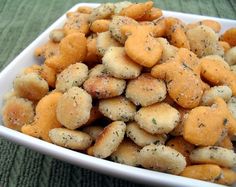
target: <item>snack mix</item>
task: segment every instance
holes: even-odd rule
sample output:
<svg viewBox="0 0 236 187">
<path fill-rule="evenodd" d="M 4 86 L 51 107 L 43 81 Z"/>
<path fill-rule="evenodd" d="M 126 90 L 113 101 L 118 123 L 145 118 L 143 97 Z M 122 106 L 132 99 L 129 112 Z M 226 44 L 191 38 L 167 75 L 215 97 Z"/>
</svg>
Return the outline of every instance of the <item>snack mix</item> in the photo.
<svg viewBox="0 0 236 187">
<path fill-rule="evenodd" d="M 232 28 L 222 33 L 220 23 L 213 20 L 203 20 L 191 23 L 186 23 L 176 17 L 164 17 L 161 9 L 154 7 L 154 3 L 150 1 L 143 3 L 134 3 L 124 2 L 102 4 L 96 8 L 84 6 L 80 7 L 74 12 L 68 12 L 66 20 L 63 27 L 52 30 L 46 43 L 35 49 L 34 55 L 39 63 L 23 69 L 14 80 L 12 91 L 6 94 L 2 108 L 2 117 L 5 126 L 23 133 L 66 148 L 85 153 L 100 158 L 107 159 L 120 163 L 221 184 L 230 185 L 236 182 L 236 172 L 232 169 L 236 164 L 236 154 L 234 153 L 232 140 L 236 135 L 236 28 Z"/>
</svg>

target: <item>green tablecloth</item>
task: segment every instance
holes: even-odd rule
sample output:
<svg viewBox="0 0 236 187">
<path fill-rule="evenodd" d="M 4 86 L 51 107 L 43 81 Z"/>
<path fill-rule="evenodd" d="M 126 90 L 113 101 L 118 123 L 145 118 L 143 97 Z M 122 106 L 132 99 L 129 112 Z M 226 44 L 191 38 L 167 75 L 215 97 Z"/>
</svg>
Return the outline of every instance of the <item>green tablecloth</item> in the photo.
<svg viewBox="0 0 236 187">
<path fill-rule="evenodd" d="M 0 139 L 0 186 L 18 186 L 30 187 L 37 186 L 54 186 L 58 187 L 63 186 L 110 186 L 137 186 L 137 184 L 119 179 L 107 176 L 59 161 L 48 156 L 43 155 L 2 139 Z M 0 69 L 4 68 L 8 63 L 28 45 L 44 30 L 60 16 L 71 7 L 77 3 L 82 2 L 78 0 L 0 0 Z M 155 5 L 164 9 L 213 16 L 227 18 L 236 19 L 236 0 L 155 0 Z M 87 0 L 87 2 L 110 2 L 108 1 L 95 1 Z"/>
</svg>

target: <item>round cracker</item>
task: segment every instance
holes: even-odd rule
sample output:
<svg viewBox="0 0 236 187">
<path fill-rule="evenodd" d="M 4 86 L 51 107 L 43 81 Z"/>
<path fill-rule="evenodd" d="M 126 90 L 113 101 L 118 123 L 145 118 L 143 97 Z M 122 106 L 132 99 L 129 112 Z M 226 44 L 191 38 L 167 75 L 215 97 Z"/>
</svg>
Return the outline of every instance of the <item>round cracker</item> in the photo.
<svg viewBox="0 0 236 187">
<path fill-rule="evenodd" d="M 123 2 L 118 2 L 114 4 L 115 6 L 114 12 L 115 14 L 119 14 L 123 9 L 131 5 L 132 5 L 132 3 L 128 1 L 121 1 Z"/>
<path fill-rule="evenodd" d="M 3 106 L 1 113 L 2 115 L 3 124 L 9 128 L 14 129 L 20 131 L 22 126 L 26 124 L 28 124 L 32 122 L 34 117 L 34 106 L 32 102 L 27 99 L 15 97 L 16 96 L 12 96 L 8 99 L 7 99 Z"/>
<path fill-rule="evenodd" d="M 108 48 L 114 46 L 118 47 L 122 45 L 121 44 L 113 38 L 110 32 L 108 31 L 104 32 L 98 33 L 96 44 L 98 54 L 101 56 L 104 56 L 105 53 Z"/>
<path fill-rule="evenodd" d="M 112 37 L 118 41 L 122 44 L 124 44 L 127 38 L 127 36 L 121 32 L 120 28 L 124 25 L 138 25 L 138 22 L 131 18 L 124 16 L 114 16 L 111 21 L 111 22 L 109 26 L 109 30 L 111 33 Z"/>
<path fill-rule="evenodd" d="M 140 128 L 138 124 L 136 122 L 132 122 L 128 124 L 127 123 L 126 133 L 127 137 L 128 137 L 136 144 L 141 147 L 143 147 L 147 145 L 154 144 L 156 145 L 165 144 L 167 137 L 165 134 L 155 135 L 151 134 Z"/>
<path fill-rule="evenodd" d="M 236 155 L 233 150 L 231 150 L 224 148 L 216 146 L 210 146 L 206 147 L 198 148 L 191 152 L 190 157 L 191 162 L 195 163 L 199 163 L 204 164 L 204 163 L 209 164 L 216 164 L 225 167 L 230 167 L 230 168 L 236 165 Z"/>
<path fill-rule="evenodd" d="M 52 142 L 57 145 L 75 150 L 84 150 L 88 148 L 91 144 L 92 142 L 92 138 L 87 134 L 83 132 L 79 131 L 71 130 L 64 128 L 56 128 L 49 131 L 49 136 Z"/>
<path fill-rule="evenodd" d="M 88 68 L 85 64 L 81 63 L 77 63 L 69 66 L 65 69 L 59 74 L 57 76 L 56 86 L 56 90 L 63 92 L 65 92 L 71 88 L 71 87 L 78 86 L 78 87 L 82 85 L 84 81 L 88 78 Z"/>
<path fill-rule="evenodd" d="M 51 31 L 49 35 L 50 40 L 52 40 L 54 42 L 60 42 L 65 36 L 65 34 L 63 30 L 61 29 L 55 29 Z"/>
<path fill-rule="evenodd" d="M 90 95 L 84 90 L 78 87 L 73 87 L 63 94 L 58 103 L 56 112 L 58 121 L 64 126 L 69 129 L 75 129 L 83 125 L 89 120 L 91 108 L 92 108 L 92 99 Z"/>
<path fill-rule="evenodd" d="M 110 18 L 113 13 L 114 13 L 115 5 L 112 3 L 104 3 L 106 4 L 101 4 L 101 5 L 93 9 L 89 17 L 89 21 L 92 22 L 99 19 L 105 19 Z"/>
<path fill-rule="evenodd" d="M 126 90 L 126 97 L 132 101 L 133 103 L 137 105 L 148 106 L 158 102 L 160 102 L 165 99 L 166 95 L 166 87 L 164 81 L 157 79 L 153 77 L 149 74 L 146 73 L 141 75 L 137 78 L 129 81 Z"/>
<path fill-rule="evenodd" d="M 17 95 L 24 98 L 35 101 L 35 100 L 39 100 L 43 97 L 48 93 L 49 89 L 48 83 L 37 74 L 35 73 L 29 73 L 27 74 L 22 74 L 16 77 L 13 83 L 13 85 L 16 95 Z"/>
<path fill-rule="evenodd" d="M 213 54 L 221 56 L 225 53 L 224 52 L 223 48 L 219 45 L 218 41 L 218 37 L 216 33 L 210 27 L 202 25 L 201 25 L 188 30 L 187 30 L 186 34 L 190 43 L 190 45 L 191 51 L 192 51 L 199 57 L 201 57 L 209 55 L 213 55 Z"/>
<path fill-rule="evenodd" d="M 122 141 L 124 137 L 125 133 L 126 127 L 125 123 L 121 121 L 117 121 L 113 122 L 106 127 L 104 129 L 97 139 L 93 147 L 93 154 L 95 157 L 104 158 L 108 157 L 109 156 L 115 151 L 116 151 L 118 147 Z"/>
<path fill-rule="evenodd" d="M 236 64 L 236 47 L 232 47 L 232 48 L 228 50 L 225 54 L 225 58 L 226 62 L 230 65 L 232 65 Z"/>
<path fill-rule="evenodd" d="M 227 86 L 213 86 L 215 87 L 211 87 L 208 91 L 207 89 L 203 94 L 202 99 L 202 104 L 205 105 L 212 105 L 216 97 L 221 97 L 225 102 L 229 101 L 230 97 L 231 99 L 232 94 L 232 90 Z"/>
<path fill-rule="evenodd" d="M 124 97 L 121 96 L 117 97 L 100 100 L 99 105 L 99 111 L 105 116 L 109 118 L 114 121 L 123 121 L 125 122 L 133 120 L 136 112 L 136 108 L 134 104 Z"/>
<path fill-rule="evenodd" d="M 150 105 L 152 106 L 143 107 L 137 112 L 135 116 L 135 120 L 139 125 L 141 128 L 148 132 L 152 134 L 159 134 L 168 133 L 173 130 L 179 121 L 180 117 L 179 113 L 176 109 L 165 103 L 157 103 L 159 104 Z"/>
<path fill-rule="evenodd" d="M 87 14 L 76 12 L 70 12 L 68 13 L 67 14 L 67 18 L 65 23 L 63 27 L 63 30 L 66 35 L 68 35 L 74 33 L 82 33 L 87 34 L 89 31 L 89 15 Z"/>
<path fill-rule="evenodd" d="M 86 80 L 83 85 L 84 88 L 92 97 L 100 99 L 107 98 L 109 98 L 121 95 L 122 94 L 124 90 L 126 85 L 126 81 L 109 76 L 105 75 L 100 75 L 102 76 L 93 76 Z"/>
<path fill-rule="evenodd" d="M 128 139 L 126 139 L 122 141 L 122 142 L 119 146 L 116 151 L 112 153 L 111 158 L 114 162 L 118 162 L 119 163 L 128 165 L 133 166 L 138 166 L 138 157 L 140 149 L 141 148 Z"/>
<path fill-rule="evenodd" d="M 163 63 L 172 58 L 174 58 L 177 53 L 177 49 L 179 49 L 174 46 L 169 44 L 169 41 L 168 43 L 167 39 L 159 37 L 158 39 L 157 37 L 157 41 L 162 45 L 163 49 L 162 55 L 160 61 L 158 62 Z"/>
<path fill-rule="evenodd" d="M 139 163 L 145 168 L 161 171 L 174 174 L 178 174 L 182 172 L 186 166 L 186 163 L 185 159 L 183 155 L 177 151 L 167 146 L 161 145 L 155 145 L 151 144 L 151 145 L 146 146 L 141 149 L 139 157 Z"/>
<path fill-rule="evenodd" d="M 132 79 L 137 77 L 140 75 L 142 67 L 138 64 L 137 64 L 126 55 L 124 47 L 109 47 L 111 48 L 107 49 L 102 59 L 103 64 L 104 64 L 106 69 L 109 74 L 117 78 L 124 79 Z"/>
</svg>

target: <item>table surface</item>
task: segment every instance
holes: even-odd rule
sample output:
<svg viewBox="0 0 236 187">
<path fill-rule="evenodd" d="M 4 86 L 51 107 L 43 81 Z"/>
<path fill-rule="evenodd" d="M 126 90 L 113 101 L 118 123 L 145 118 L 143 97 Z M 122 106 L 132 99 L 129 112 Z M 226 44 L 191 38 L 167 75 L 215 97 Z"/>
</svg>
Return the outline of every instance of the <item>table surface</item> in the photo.
<svg viewBox="0 0 236 187">
<path fill-rule="evenodd" d="M 8 186 L 12 187 L 17 186 L 31 187 L 36 186 L 54 186 L 58 187 L 63 186 L 84 186 L 115 186 L 141 186 L 141 185 L 116 178 L 104 175 L 75 166 L 38 153 L 0 138 L 0 186 Z M 0 70 L 2 69 L 10 62 L 43 31 L 65 12 L 74 5 L 83 1 L 75 0 L 0 0 Z M 212 16 L 225 18 L 236 19 L 236 0 L 190 0 L 155 0 L 155 5 L 163 9 Z M 98 1 L 88 0 L 85 2 L 95 2 L 100 3 L 109 1 L 96 0 Z"/>
</svg>

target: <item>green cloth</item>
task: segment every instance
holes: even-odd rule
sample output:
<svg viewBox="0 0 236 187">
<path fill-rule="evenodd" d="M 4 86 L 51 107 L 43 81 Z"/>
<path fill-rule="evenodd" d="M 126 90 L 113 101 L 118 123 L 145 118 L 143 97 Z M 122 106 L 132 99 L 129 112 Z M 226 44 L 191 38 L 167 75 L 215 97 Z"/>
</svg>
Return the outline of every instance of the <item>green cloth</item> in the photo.
<svg viewBox="0 0 236 187">
<path fill-rule="evenodd" d="M 100 187 L 110 186 L 138 186 L 137 184 L 108 176 L 107 176 L 72 165 L 35 152 L 18 145 L 0 138 L 0 186 L 7 187 L 16 187 L 50 186 L 54 186 L 58 187 L 63 186 L 102 186 Z M 0 69 L 4 68 L 9 63 L 43 31 L 65 12 L 74 5 L 83 1 L 75 0 L 0 0 Z M 156 0 L 154 5 L 167 10 L 179 11 L 226 18 L 236 19 L 236 0 Z M 110 2 L 108 1 L 95 1 L 87 0 L 87 2 Z"/>
</svg>

